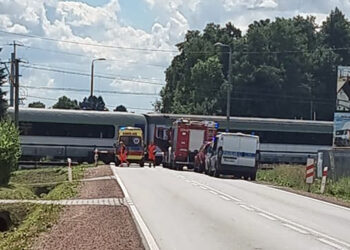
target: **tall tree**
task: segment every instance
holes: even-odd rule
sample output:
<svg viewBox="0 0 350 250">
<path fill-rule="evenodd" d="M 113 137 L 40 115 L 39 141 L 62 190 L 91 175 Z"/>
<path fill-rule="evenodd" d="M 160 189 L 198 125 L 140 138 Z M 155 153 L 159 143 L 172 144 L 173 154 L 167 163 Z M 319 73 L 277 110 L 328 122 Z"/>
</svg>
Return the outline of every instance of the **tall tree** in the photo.
<svg viewBox="0 0 350 250">
<path fill-rule="evenodd" d="M 29 104 L 28 105 L 29 108 L 45 108 L 45 104 L 39 101 L 37 102 L 33 102 Z"/>
<path fill-rule="evenodd" d="M 5 71 L 5 67 L 1 67 L 0 70 L 0 119 L 1 121 L 4 117 L 7 109 L 7 101 L 5 100 L 5 96 L 6 92 L 2 91 L 2 85 L 6 83 L 6 78 L 7 76 Z M 1 52 L 1 48 L 0 50 Z"/>
<path fill-rule="evenodd" d="M 113 111 L 124 112 L 128 112 L 126 107 L 122 105 L 120 105 L 116 107 Z"/>
<path fill-rule="evenodd" d="M 52 109 L 78 109 L 80 108 L 78 104 L 77 100 L 73 100 L 65 96 L 63 96 L 59 98 L 57 103 L 53 105 Z"/>
<path fill-rule="evenodd" d="M 336 7 L 335 10 L 331 12 L 330 16 L 323 23 L 321 29 L 321 33 L 323 42 L 326 46 L 336 50 L 334 51 L 341 57 L 343 65 L 350 65 L 350 53 L 349 49 L 344 49 L 350 47 L 350 24 L 349 20 L 345 18 L 344 14 Z"/>
<path fill-rule="evenodd" d="M 105 106 L 105 104 L 102 97 L 100 96 L 98 97 L 94 96 L 90 96 L 87 98 L 85 97 L 82 102 L 79 103 L 80 109 L 85 110 L 90 110 L 105 111 L 107 110 Z"/>
</svg>

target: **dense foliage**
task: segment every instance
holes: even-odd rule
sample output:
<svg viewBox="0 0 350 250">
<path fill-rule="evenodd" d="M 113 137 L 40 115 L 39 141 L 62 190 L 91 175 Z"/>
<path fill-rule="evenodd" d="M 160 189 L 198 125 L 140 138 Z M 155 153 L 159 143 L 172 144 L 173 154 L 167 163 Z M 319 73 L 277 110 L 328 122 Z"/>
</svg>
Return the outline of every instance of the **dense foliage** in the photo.
<svg viewBox="0 0 350 250">
<path fill-rule="evenodd" d="M 19 133 L 17 129 L 13 123 L 6 121 L 2 121 L 0 124 L 0 186 L 8 183 L 10 176 L 11 171 L 15 170 L 17 166 L 18 160 L 20 156 L 20 150 Z"/>
<path fill-rule="evenodd" d="M 29 104 L 28 105 L 29 108 L 45 108 L 45 104 L 39 101 L 37 102 L 33 102 Z"/>
<path fill-rule="evenodd" d="M 177 45 L 180 54 L 174 57 L 166 72 L 166 85 L 161 92 L 161 101 L 156 103 L 155 107 L 165 113 L 215 114 L 222 115 L 226 114 L 226 91 L 228 87 L 232 88 L 231 101 L 231 115 L 242 116 L 273 117 L 286 118 L 309 119 L 316 114 L 316 118 L 322 120 L 332 120 L 335 107 L 336 77 L 336 66 L 341 65 L 350 65 L 350 49 L 343 49 L 350 47 L 350 23 L 339 9 L 334 9 L 320 28 L 315 24 L 315 17 L 278 18 L 274 21 L 267 19 L 252 23 L 244 35 L 230 22 L 224 28 L 210 22 L 203 31 L 190 31 L 186 34 L 185 41 Z M 230 86 L 227 81 L 228 65 L 228 48 L 215 46 L 217 42 L 229 45 L 233 51 L 232 58 L 232 81 Z"/>
<path fill-rule="evenodd" d="M 69 98 L 65 96 L 63 96 L 59 98 L 57 103 L 53 105 L 52 109 L 79 109 L 79 106 L 77 100 L 72 100 Z"/>
<path fill-rule="evenodd" d="M 93 96 L 89 96 L 87 99 L 86 96 L 80 104 L 79 102 L 79 105 L 80 109 L 85 110 L 90 110 L 103 111 L 107 110 L 105 106 L 105 104 L 102 97 L 100 95 L 99 97 Z"/>
<path fill-rule="evenodd" d="M 6 84 L 6 74 L 5 69 L 6 68 L 2 67 L 0 69 L 0 121 L 4 118 L 7 108 L 7 102 L 4 97 L 6 92 L 2 91 L 1 87 L 5 82 Z M 1 48 L 0 50 L 1 52 Z"/>
<path fill-rule="evenodd" d="M 118 105 L 113 111 L 123 112 L 127 112 L 127 108 L 126 107 L 122 105 Z"/>
</svg>

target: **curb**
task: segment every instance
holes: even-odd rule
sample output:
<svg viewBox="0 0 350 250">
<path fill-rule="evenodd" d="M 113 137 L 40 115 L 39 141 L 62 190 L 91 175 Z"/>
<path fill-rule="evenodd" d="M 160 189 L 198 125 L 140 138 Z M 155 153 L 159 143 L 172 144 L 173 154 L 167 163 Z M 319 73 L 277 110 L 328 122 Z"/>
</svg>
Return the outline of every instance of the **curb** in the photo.
<svg viewBox="0 0 350 250">
<path fill-rule="evenodd" d="M 143 220 L 141 216 L 129 195 L 127 190 L 125 186 L 120 178 L 117 173 L 115 165 L 110 164 L 110 167 L 114 175 L 124 194 L 127 205 L 130 209 L 132 215 L 135 221 L 139 232 L 142 237 L 146 249 L 151 250 L 159 250 L 159 248 L 156 242 L 147 226 Z"/>
</svg>

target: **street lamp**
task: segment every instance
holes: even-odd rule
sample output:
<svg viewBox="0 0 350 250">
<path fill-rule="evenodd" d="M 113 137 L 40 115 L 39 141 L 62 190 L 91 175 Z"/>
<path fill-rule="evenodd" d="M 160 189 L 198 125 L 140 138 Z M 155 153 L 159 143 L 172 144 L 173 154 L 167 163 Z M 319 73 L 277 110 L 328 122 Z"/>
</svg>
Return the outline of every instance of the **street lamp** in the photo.
<svg viewBox="0 0 350 250">
<path fill-rule="evenodd" d="M 214 44 L 214 46 L 227 47 L 229 48 L 229 66 L 228 79 L 227 96 L 227 112 L 226 116 L 227 120 L 226 132 L 229 132 L 230 126 L 230 106 L 231 88 L 231 83 L 232 65 L 232 50 L 230 46 L 226 44 L 220 43 L 222 42 L 218 42 Z"/>
<path fill-rule="evenodd" d="M 97 61 L 102 61 L 107 59 L 103 58 L 96 58 L 98 59 L 94 59 L 92 60 L 91 69 L 91 83 L 90 92 L 90 96 L 93 96 L 93 90 L 94 84 L 93 86 L 94 82 L 93 84 L 94 78 L 94 62 Z"/>
<path fill-rule="evenodd" d="M 312 87 L 308 85 L 304 84 L 301 84 L 300 87 L 302 87 L 308 90 L 310 98 L 310 120 L 313 120 L 313 107 L 312 92 Z"/>
</svg>

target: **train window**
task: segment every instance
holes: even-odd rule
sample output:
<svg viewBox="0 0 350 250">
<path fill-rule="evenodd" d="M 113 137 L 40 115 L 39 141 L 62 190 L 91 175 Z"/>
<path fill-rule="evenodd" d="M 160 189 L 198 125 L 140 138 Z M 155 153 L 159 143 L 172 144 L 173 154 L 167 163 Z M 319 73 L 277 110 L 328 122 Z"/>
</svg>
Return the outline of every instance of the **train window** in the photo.
<svg viewBox="0 0 350 250">
<path fill-rule="evenodd" d="M 285 144 L 289 144 L 312 145 L 328 145 L 326 146 L 332 145 L 333 136 L 332 134 L 316 133 L 291 132 L 271 131 L 256 131 L 255 129 L 254 134 L 260 137 L 260 143 L 266 143 Z M 253 132 L 249 130 L 237 130 L 229 132 L 239 132 L 247 134 L 251 134 Z"/>
<path fill-rule="evenodd" d="M 20 130 L 20 134 L 26 136 L 46 136 L 63 137 L 102 138 L 114 138 L 115 134 L 115 127 L 112 125 L 106 125 L 84 124 L 77 124 L 61 123 L 39 122 L 19 122 Z"/>
</svg>

